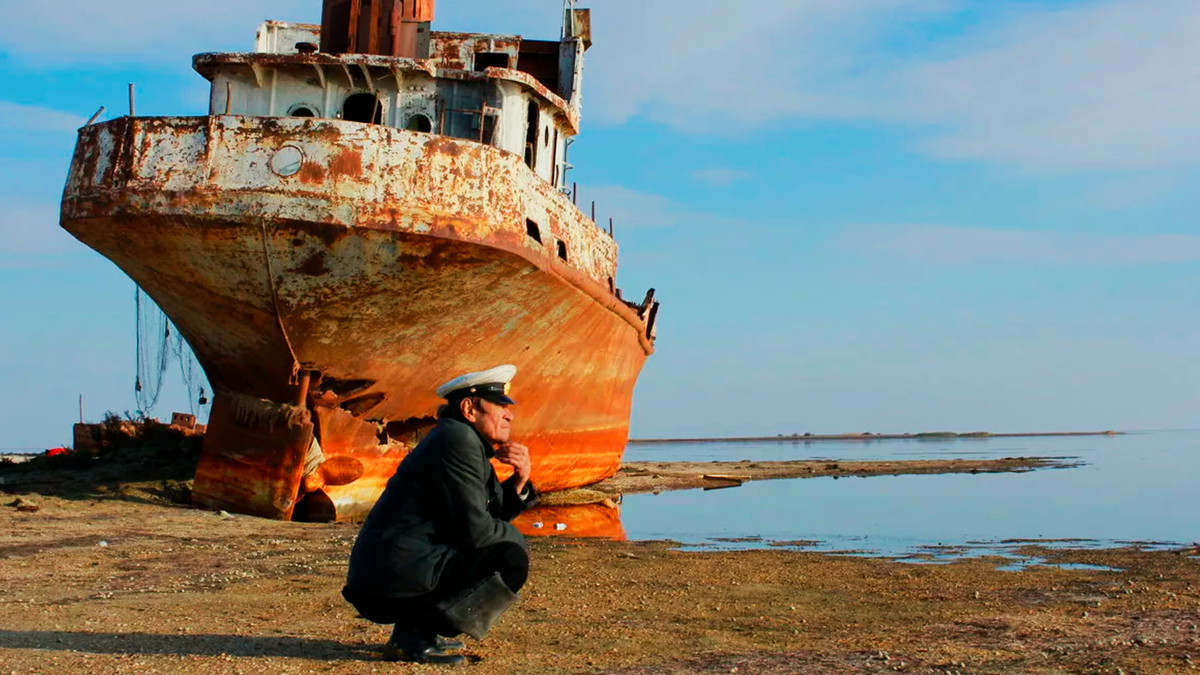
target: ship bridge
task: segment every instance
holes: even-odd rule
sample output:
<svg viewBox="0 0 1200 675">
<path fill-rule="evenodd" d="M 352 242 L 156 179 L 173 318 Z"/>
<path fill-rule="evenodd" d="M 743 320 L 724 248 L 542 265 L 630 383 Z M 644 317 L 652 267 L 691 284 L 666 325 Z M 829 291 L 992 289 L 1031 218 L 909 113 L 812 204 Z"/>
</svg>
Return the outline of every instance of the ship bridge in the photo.
<svg viewBox="0 0 1200 675">
<path fill-rule="evenodd" d="M 325 0 L 322 25 L 266 21 L 259 29 L 254 53 L 207 53 L 194 56 L 193 67 L 211 82 L 210 114 L 264 117 L 312 117 L 367 123 L 473 141 L 518 155 L 536 175 L 558 189 L 566 188 L 568 142 L 579 130 L 584 53 L 591 45 L 590 10 L 565 6 L 563 35 L 558 41 L 528 40 L 519 36 L 430 31 L 434 0 Z"/>
</svg>

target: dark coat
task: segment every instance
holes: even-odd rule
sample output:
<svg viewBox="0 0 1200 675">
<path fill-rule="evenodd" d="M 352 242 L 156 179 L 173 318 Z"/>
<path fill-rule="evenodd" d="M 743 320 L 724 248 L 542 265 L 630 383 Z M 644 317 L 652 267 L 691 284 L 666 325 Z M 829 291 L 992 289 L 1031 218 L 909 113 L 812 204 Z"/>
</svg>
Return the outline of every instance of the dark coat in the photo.
<svg viewBox="0 0 1200 675">
<path fill-rule="evenodd" d="M 419 596 L 433 591 L 446 564 L 455 555 L 506 541 L 526 546 L 523 536 L 508 522 L 536 502 L 536 491 L 530 482 L 525 500 L 515 492 L 516 476 L 500 484 L 489 460 L 495 454 L 491 445 L 469 423 L 452 417 L 441 419 L 435 428 L 401 463 L 367 518 L 352 551 L 346 587 L 378 597 L 398 598 Z"/>
</svg>

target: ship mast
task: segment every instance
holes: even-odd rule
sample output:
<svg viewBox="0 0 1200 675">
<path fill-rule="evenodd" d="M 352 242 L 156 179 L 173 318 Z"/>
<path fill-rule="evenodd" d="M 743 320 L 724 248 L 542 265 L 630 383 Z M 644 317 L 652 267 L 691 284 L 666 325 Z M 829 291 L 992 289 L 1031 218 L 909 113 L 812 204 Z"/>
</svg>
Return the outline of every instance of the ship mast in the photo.
<svg viewBox="0 0 1200 675">
<path fill-rule="evenodd" d="M 564 17 L 562 35 L 562 39 L 565 40 L 575 37 L 577 34 L 576 25 L 575 0 L 564 0 Z"/>
</svg>

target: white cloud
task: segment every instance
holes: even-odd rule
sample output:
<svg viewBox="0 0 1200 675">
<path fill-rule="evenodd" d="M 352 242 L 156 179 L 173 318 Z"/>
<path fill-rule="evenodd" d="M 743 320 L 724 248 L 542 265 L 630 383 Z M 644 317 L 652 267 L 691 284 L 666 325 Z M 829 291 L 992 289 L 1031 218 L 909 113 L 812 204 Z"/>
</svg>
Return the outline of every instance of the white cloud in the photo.
<svg viewBox="0 0 1200 675">
<path fill-rule="evenodd" d="M 25 266 L 32 259 L 84 251 L 83 246 L 59 226 L 59 208 L 57 204 L 30 204 L 5 198 L 5 217 L 0 220 L 0 267 Z"/>
<path fill-rule="evenodd" d="M 1174 190 L 1185 190 L 1182 186 L 1184 181 L 1173 176 L 1154 172 L 1128 175 L 1117 178 L 1099 181 L 1095 186 L 1088 189 L 1083 196 L 1084 201 L 1108 210 L 1125 210 L 1146 206 Z"/>
<path fill-rule="evenodd" d="M 253 49 L 256 27 L 265 18 L 320 22 L 321 3 L 314 0 L 295 2 L 283 0 L 210 0 L 206 2 L 162 2 L 158 0 L 115 0 L 111 2 L 83 2 L 79 0 L 41 0 L 37 2 L 3 0 L 4 21 L 0 23 L 0 48 L 12 55 L 28 59 L 35 67 L 123 62 L 147 59 L 146 66 L 166 64 L 186 67 L 193 52 L 237 48 L 248 50 Z"/>
<path fill-rule="evenodd" d="M 966 228 L 930 225 L 876 225 L 850 228 L 840 239 L 841 248 L 860 254 L 897 256 L 909 259 L 941 263 L 966 263 L 991 261 L 1063 264 L 1132 264 L 1200 262 L 1200 236 L 1176 234 L 1133 236 L 1106 236 L 1083 233 L 1067 233 L 1008 229 Z"/>
<path fill-rule="evenodd" d="M 721 0 L 616 0 L 605 4 L 593 19 L 597 45 L 588 58 L 592 85 L 586 103 L 602 122 L 620 122 L 637 114 L 692 131 L 734 133 L 765 123 L 800 116 L 811 116 L 843 107 L 835 87 L 887 25 L 947 8 L 951 0 L 766 0 L 735 11 Z"/>
<path fill-rule="evenodd" d="M 718 167 L 699 169 L 692 172 L 692 177 L 702 183 L 715 187 L 725 187 L 742 180 L 748 179 L 750 176 L 749 172 L 737 169 Z"/>
<path fill-rule="evenodd" d="M 602 36 L 606 20 L 619 19 L 617 44 L 607 45 L 601 36 L 590 64 L 591 89 L 586 104 L 601 121 L 619 122 L 637 114 L 693 132 L 730 134 L 797 119 L 872 121 L 909 129 L 917 150 L 937 158 L 996 161 L 1038 169 L 1145 169 L 1200 162 L 1200 38 L 1200 3 L 1190 0 L 1092 0 L 1067 6 L 914 0 L 768 1 L 732 16 L 721 3 L 674 0 L 640 3 L 617 1 L 596 21 Z M 958 37 L 912 41 L 903 53 L 887 44 L 935 20 L 953 23 L 958 11 L 971 6 L 985 18 Z"/>
<path fill-rule="evenodd" d="M 1143 169 L 1200 160 L 1200 38 L 1200 4 L 1192 0 L 1108 0 L 1053 10 L 1027 10 L 946 46 L 949 56 L 903 66 L 889 79 L 888 110 L 877 114 L 878 119 L 934 124 L 938 128 L 920 142 L 921 149 L 937 157 L 995 160 L 1058 169 L 1102 167 Z"/>
<path fill-rule="evenodd" d="M 1093 0 L 1067 5 L 923 0 L 765 0 L 750 11 L 731 13 L 723 2 L 667 0 L 651 3 L 616 0 L 597 19 L 598 45 L 590 62 L 592 85 L 586 105 L 602 121 L 619 122 L 637 114 L 693 132 L 730 134 L 797 119 L 872 121 L 909 129 L 917 150 L 937 158 L 993 161 L 1049 170 L 1157 168 L 1200 162 L 1200 38 L 1200 4 L 1194 0 Z M 958 37 L 911 40 L 907 33 L 940 21 L 953 25 L 965 8 L 979 12 L 979 25 L 967 25 Z M 606 21 L 613 37 L 611 46 L 604 39 Z M 888 45 L 906 41 L 904 50 Z"/>
<path fill-rule="evenodd" d="M 591 200 L 596 202 L 598 223 L 606 228 L 609 216 L 613 218 L 617 232 L 627 228 L 639 229 L 684 227 L 693 229 L 702 226 L 727 227 L 736 224 L 747 227 L 752 225 L 713 214 L 695 211 L 664 196 L 639 191 L 618 185 L 580 186 L 581 195 L 578 207 L 587 213 Z"/>
<path fill-rule="evenodd" d="M 1200 162 L 1200 38 L 1200 3 L 1193 0 L 1080 0 L 1069 3 L 998 2 L 994 0 L 766 0 L 735 10 L 721 0 L 609 0 L 594 8 L 595 46 L 588 56 L 586 115 L 602 123 L 620 123 L 639 115 L 689 132 L 737 134 L 798 120 L 873 121 L 910 130 L 916 150 L 938 158 L 994 161 L 1041 169 L 1142 169 Z M 170 63 L 184 67 L 191 52 L 251 48 L 256 25 L 265 18 L 311 22 L 320 18 L 317 0 L 213 0 L 206 4 L 121 0 L 108 4 L 55 0 L 32 3 L 1 0 L 6 21 L 0 24 L 0 50 L 39 66 L 127 63 Z M 463 0 L 440 10 L 436 28 L 521 32 L 542 38 L 557 21 L 557 11 L 533 0 L 514 0 L 503 4 Z"/>
<path fill-rule="evenodd" d="M 68 132 L 73 133 L 87 121 L 85 119 L 72 114 L 41 107 L 24 105 L 0 100 L 0 128 L 7 130 L 60 132 Z"/>
<path fill-rule="evenodd" d="M 609 217 L 615 221 L 616 227 L 625 228 L 667 227 L 686 224 L 688 220 L 688 213 L 663 196 L 641 192 L 617 185 L 581 186 L 580 209 L 586 211 L 590 208 L 590 202 L 596 202 L 597 222 L 606 228 Z"/>
</svg>

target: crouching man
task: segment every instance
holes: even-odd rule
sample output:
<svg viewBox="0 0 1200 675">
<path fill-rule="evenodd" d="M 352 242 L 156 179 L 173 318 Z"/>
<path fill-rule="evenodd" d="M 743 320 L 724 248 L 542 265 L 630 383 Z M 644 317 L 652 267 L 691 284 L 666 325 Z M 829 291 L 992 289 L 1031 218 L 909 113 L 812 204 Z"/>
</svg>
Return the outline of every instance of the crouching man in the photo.
<svg viewBox="0 0 1200 675">
<path fill-rule="evenodd" d="M 513 604 L 528 575 L 529 561 L 525 539 L 508 521 L 534 504 L 538 496 L 530 478 L 530 461 L 527 447 L 510 441 L 513 400 L 507 394 L 517 368 L 504 366 L 465 375 L 438 387 L 437 394 L 448 402 L 439 409 L 437 426 L 403 461 L 369 514 L 353 548 L 343 595 L 368 621 L 396 625 L 384 651 L 384 659 L 422 663 L 459 664 L 464 656 L 448 652 L 464 645 L 454 637 L 466 632 L 479 640 L 503 612 Z M 494 457 L 515 469 L 512 477 L 501 485 L 488 459 Z"/>
</svg>

